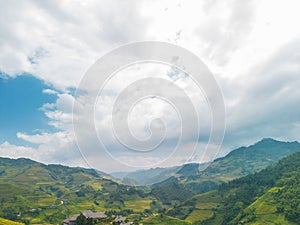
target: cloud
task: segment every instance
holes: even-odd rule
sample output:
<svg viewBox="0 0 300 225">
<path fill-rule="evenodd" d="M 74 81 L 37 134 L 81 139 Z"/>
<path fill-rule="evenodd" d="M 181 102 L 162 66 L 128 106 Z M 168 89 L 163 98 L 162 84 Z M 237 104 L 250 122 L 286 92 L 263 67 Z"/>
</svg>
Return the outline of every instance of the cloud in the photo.
<svg viewBox="0 0 300 225">
<path fill-rule="evenodd" d="M 43 163 L 59 163 L 72 166 L 76 165 L 75 162 L 81 166 L 88 167 L 88 165 L 82 157 L 80 152 L 77 147 L 73 134 L 65 131 L 63 132 L 49 133 L 45 133 L 33 135 L 29 135 L 24 133 L 17 133 L 19 138 L 28 142 L 33 143 L 39 146 L 35 148 L 22 148 L 22 146 L 18 146 L 8 145 L 8 149 L 13 149 L 17 152 L 13 155 L 19 155 L 19 157 L 24 157 L 26 156 Z M 7 144 L 3 145 L 3 152 Z M 24 149 L 29 151 L 21 153 Z"/>
<path fill-rule="evenodd" d="M 54 95 L 58 94 L 58 92 L 54 90 L 50 89 L 44 89 L 42 92 L 46 94 Z"/>
<path fill-rule="evenodd" d="M 56 92 L 57 99 L 55 103 L 45 103 L 40 109 L 44 111 L 45 114 L 49 120 L 49 125 L 50 125 L 60 130 L 67 131 L 71 132 L 72 128 L 72 120 L 73 116 L 72 113 L 74 98 L 73 96 L 67 93 L 60 94 Z"/>
<path fill-rule="evenodd" d="M 145 33 L 144 29 L 147 23 L 147 19 L 142 16 L 139 11 L 139 1 L 134 1 L 121 3 L 117 1 L 93 1 L 88 4 L 83 1 L 68 1 L 64 2 L 56 1 L 28 1 L 20 3 L 17 1 L 12 1 L 7 4 L 2 4 L 0 11 L 1 16 L 6 19 L 1 20 L 0 25 L 0 29 L 2 36 L 0 43 L 1 48 L 0 59 L 0 70 L 12 76 L 26 72 L 34 75 L 52 84 L 57 88 L 64 90 L 69 87 L 76 87 L 76 86 L 88 67 L 102 54 L 109 50 L 113 46 L 135 40 L 143 39 Z"/>
<path fill-rule="evenodd" d="M 201 46 L 205 46 L 202 50 L 204 55 L 211 60 L 215 61 L 217 65 L 222 66 L 227 63 L 234 52 L 238 50 L 247 40 L 253 28 L 255 19 L 255 6 L 254 1 L 243 2 L 236 0 L 232 1 L 216 1 L 208 7 L 207 3 L 204 8 L 207 16 L 201 23 L 196 30 L 196 34 L 200 39 Z"/>
<path fill-rule="evenodd" d="M 123 165 L 118 162 L 129 158 L 141 158 L 154 159 L 143 162 L 131 160 L 127 160 L 123 162 L 125 164 L 134 161 L 131 166 L 135 167 L 139 165 L 145 167 L 170 165 L 170 162 L 177 164 L 180 157 L 180 162 L 189 160 L 192 156 L 193 147 L 192 144 L 186 145 L 192 140 L 197 143 L 198 136 L 195 137 L 192 127 L 195 127 L 194 115 L 188 106 L 186 98 L 183 99 L 180 93 L 168 92 L 168 88 L 173 82 L 185 90 L 189 97 L 199 108 L 207 109 L 207 105 L 199 87 L 196 86 L 188 76 L 179 76 L 175 78 L 170 78 L 169 73 L 170 67 L 165 65 L 152 63 L 145 63 L 129 67 L 116 74 L 113 78 L 109 80 L 96 102 L 91 101 L 91 96 L 88 91 L 81 95 L 76 103 L 75 113 L 73 114 L 75 126 L 74 130 L 81 150 L 91 163 L 95 162 L 94 166 L 103 166 L 107 160 L 111 163 L 110 169 L 117 166 L 123 169 Z M 203 110 L 199 116 L 203 123 L 201 127 L 201 135 L 205 134 L 209 136 L 210 128 L 209 124 L 211 119 Z M 148 97 L 147 99 L 140 99 L 140 95 L 144 96 L 144 91 L 153 90 L 153 87 L 157 87 L 155 91 L 157 98 Z M 154 80 L 160 77 L 162 77 L 169 82 L 167 86 L 158 86 L 162 83 L 161 79 L 155 86 Z M 146 82 L 141 86 L 134 83 L 150 77 L 153 82 Z M 165 140 L 156 148 L 150 151 L 154 145 L 159 142 L 161 137 Z M 135 146 L 136 151 L 129 150 L 124 144 L 120 144 L 120 140 L 128 146 Z M 116 100 L 120 97 L 120 105 L 115 109 L 113 108 Z M 159 98 L 160 95 L 171 101 L 171 104 Z M 128 114 L 121 112 L 127 107 L 131 108 Z M 137 145 L 136 139 L 143 141 L 143 146 Z M 131 83 L 131 92 L 125 92 Z M 173 108 L 174 104 L 177 109 L 181 107 L 181 111 L 178 112 Z M 156 120 L 158 117 L 163 121 L 163 125 Z M 174 153 L 178 141 L 179 143 L 179 149 Z M 119 120 L 125 119 L 128 123 L 121 123 Z M 156 162 L 156 165 L 152 165 L 145 164 Z M 120 111 L 121 113 L 122 118 L 117 117 Z M 173 100 L 167 97 L 172 94 Z M 185 119 L 183 124 L 181 124 L 181 119 Z M 156 125 L 160 129 L 154 130 Z M 94 131 L 96 127 L 97 137 Z M 99 165 L 99 161 L 104 162 Z M 182 136 L 180 132 L 184 132 Z M 172 155 L 170 159 L 168 157 Z"/>
<path fill-rule="evenodd" d="M 182 144 L 176 153 L 173 153 L 180 130 L 181 125 L 177 113 L 168 103 L 155 98 L 151 98 L 136 105 L 130 114 L 129 125 L 134 134 L 142 138 L 149 136 L 148 122 L 155 118 L 159 118 L 163 119 L 170 135 L 166 139 L 164 146 L 160 146 L 155 152 L 141 153 L 130 152 L 117 142 L 112 131 L 111 122 L 112 107 L 115 100 L 125 87 L 142 77 L 146 78 L 153 73 L 155 78 L 163 75 L 170 82 L 175 82 L 180 87 L 185 89 L 193 102 L 201 106 L 205 109 L 205 100 L 199 89 L 187 76 L 183 76 L 179 74 L 175 77 L 169 77 L 169 71 L 171 67 L 159 64 L 142 64 L 129 69 L 122 71 L 111 80 L 103 91 L 102 99 L 98 106 L 96 103 L 95 125 L 99 130 L 98 134 L 100 139 L 106 144 L 108 152 L 99 144 L 98 137 L 94 136 L 91 129 L 87 126 L 90 122 L 95 123 L 89 112 L 85 111 L 79 114 L 72 112 L 74 98 L 71 94 L 63 93 L 64 94 L 56 93 L 57 98 L 55 102 L 51 104 L 47 103 L 41 108 L 49 120 L 49 124 L 57 128 L 58 132 L 50 133 L 43 132 L 38 134 L 31 134 L 18 132 L 17 137 L 32 144 L 37 145 L 33 158 L 38 159 L 43 162 L 53 162 L 71 165 L 75 162 L 84 165 L 86 159 L 90 166 L 103 170 L 119 170 L 125 168 L 129 170 L 136 167 L 165 166 L 182 164 L 191 158 L 196 159 L 192 151 L 196 142 L 191 142 L 191 135 L 187 134 Z M 80 117 L 85 118 L 76 133 L 83 142 L 79 150 L 76 144 L 76 139 L 74 136 L 72 120 L 73 117 Z M 90 103 L 93 109 L 95 103 L 91 102 L 87 99 L 82 99 L 83 109 L 88 109 Z M 202 135 L 207 132 L 206 137 L 210 131 L 209 123 L 206 128 L 203 123 L 201 129 Z M 205 143 L 198 150 L 197 160 L 201 160 L 201 151 L 204 151 Z M 125 97 L 122 106 L 132 104 Z M 182 112 L 189 118 L 190 111 L 187 110 Z M 184 126 L 189 126 L 194 121 L 188 121 Z M 138 94 L 140 87 L 136 87 L 134 93 Z M 201 115 L 203 122 L 210 121 Z M 180 102 L 180 105 L 185 106 L 186 102 Z M 147 88 L 151 88 L 153 84 L 149 83 Z M 81 157 L 82 152 L 85 158 Z M 146 161 L 141 161 L 142 157 Z M 123 161 L 124 165 L 118 161 Z M 160 92 L 164 93 L 163 88 Z M 138 73 L 141 77 L 137 76 Z"/>
<path fill-rule="evenodd" d="M 17 133 L 18 138 L 37 145 L 36 148 L 21 147 L 5 142 L 0 147 L 2 156 L 27 156 L 45 162 L 54 162 L 72 165 L 87 165 L 76 145 L 72 122 L 73 117 L 84 117 L 87 124 L 94 122 L 94 118 L 89 118 L 89 111 L 82 115 L 71 114 L 75 96 L 72 92 L 86 71 L 100 56 L 116 47 L 129 42 L 145 40 L 157 40 L 175 43 L 190 50 L 199 56 L 210 68 L 224 93 L 227 115 L 227 131 L 221 155 L 230 149 L 269 136 L 282 139 L 299 139 L 299 111 L 297 107 L 300 98 L 299 89 L 299 35 L 298 23 L 300 19 L 298 11 L 298 1 L 241 1 L 237 0 L 219 1 L 132 1 L 128 2 L 110 1 L 33 1 L 12 1 L 1 5 L 0 14 L 4 19 L 0 20 L 0 68 L 1 72 L 13 77 L 24 73 L 30 73 L 53 86 L 53 89 L 44 89 L 44 93 L 58 96 L 56 102 L 44 104 L 41 108 L 49 120 L 49 124 L 58 130 L 52 133 L 42 132 L 38 134 Z M 109 84 L 102 99 L 102 104 L 96 109 L 96 126 L 100 130 L 101 136 L 115 153 L 121 151 L 112 138 L 113 134 L 109 125 L 113 103 L 117 96 L 123 89 L 140 76 L 170 74 L 169 79 L 185 90 L 204 116 L 201 119 L 202 138 L 199 142 L 202 148 L 208 138 L 211 118 L 203 97 L 189 79 L 156 66 L 151 65 L 139 68 L 132 67 Z M 176 113 L 172 112 L 170 107 L 157 102 L 157 99 L 151 99 L 132 111 L 130 122 L 134 134 L 143 138 L 149 136 L 148 121 L 154 116 L 164 116 L 172 134 L 169 141 L 172 142 L 178 130 Z M 115 162 L 103 149 L 99 149 L 98 139 L 90 134 L 86 124 L 81 124 L 81 131 L 91 164 L 97 165 L 101 156 L 101 169 L 131 169 Z M 140 156 L 130 158 L 129 154 L 124 154 L 119 157 L 127 162 L 138 162 L 142 160 Z M 149 163 L 157 161 L 161 156 L 148 155 L 144 160 Z M 182 162 L 183 155 L 175 156 L 172 163 Z M 95 104 L 88 99 L 84 99 L 82 107 Z M 193 144 L 186 140 L 184 147 L 189 148 Z M 210 153 L 204 160 L 209 160 L 215 156 Z M 194 155 L 194 159 L 201 160 L 201 155 Z M 168 151 L 169 144 L 162 150 Z M 187 152 L 182 149 L 181 154 Z"/>
<path fill-rule="evenodd" d="M 40 158 L 36 158 L 34 157 L 36 154 L 36 150 L 33 148 L 21 146 L 17 146 L 9 143 L 10 142 L 2 142 L 4 143 L 0 144 L 0 151 L 1 157 L 18 158 L 22 157 L 27 158 L 32 158 L 37 160 Z"/>
<path fill-rule="evenodd" d="M 240 94 L 235 96 L 234 104 L 228 107 L 228 138 L 243 141 L 250 139 L 249 141 L 256 140 L 261 137 L 270 137 L 287 140 L 300 140 L 299 129 L 296 124 L 300 122 L 300 110 L 296 107 L 300 98 L 299 84 L 300 86 L 300 67 L 299 63 L 300 59 L 300 39 L 297 39 L 287 44 L 279 49 L 265 61 L 256 66 L 248 76 L 247 83 L 243 83 L 240 87 L 232 88 L 233 91 Z"/>
</svg>

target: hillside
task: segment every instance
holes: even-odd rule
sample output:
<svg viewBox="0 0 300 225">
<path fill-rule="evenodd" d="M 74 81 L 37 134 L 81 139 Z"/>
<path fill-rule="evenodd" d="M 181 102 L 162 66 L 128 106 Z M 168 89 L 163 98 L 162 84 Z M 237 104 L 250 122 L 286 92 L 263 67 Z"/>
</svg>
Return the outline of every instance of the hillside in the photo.
<svg viewBox="0 0 300 225">
<path fill-rule="evenodd" d="M 300 150 L 300 144 L 297 142 L 283 142 L 274 140 L 267 138 L 269 139 L 264 139 L 248 147 L 242 147 L 234 150 L 224 157 L 214 160 L 205 170 L 201 171 L 201 166 L 206 167 L 205 165 L 197 164 L 196 163 L 184 165 L 175 175 L 159 183 L 152 185 L 152 193 L 159 198 L 164 195 L 164 199 L 160 199 L 165 202 L 169 202 L 173 199 L 169 198 L 168 199 L 169 193 L 164 190 L 168 190 L 169 183 L 176 183 L 176 191 L 174 188 L 173 192 L 189 192 L 192 194 L 200 194 L 217 188 L 221 184 L 240 177 L 260 171 L 268 166 L 277 162 L 284 157 L 296 151 Z"/>
<path fill-rule="evenodd" d="M 300 150 L 300 144 L 297 142 L 283 142 L 268 138 L 266 138 L 248 147 L 242 147 L 232 151 L 224 157 L 216 160 L 204 171 L 204 175 L 208 176 L 215 175 L 221 177 L 239 177 L 247 175 L 261 170 L 274 163 L 278 162 L 282 158 L 287 156 L 299 150 Z"/>
<path fill-rule="evenodd" d="M 61 221 L 69 216 L 88 209 L 96 211 L 104 211 L 115 210 L 119 211 L 126 210 L 142 211 L 150 208 L 151 199 L 144 192 L 133 187 L 122 185 L 103 177 L 93 169 L 75 168 L 58 165 L 46 165 L 27 159 L 14 159 L 0 158 L 0 217 L 17 221 L 30 222 L 30 224 L 39 223 L 61 223 Z"/>
<path fill-rule="evenodd" d="M 260 172 L 237 179 L 221 185 L 217 190 L 195 196 L 182 204 L 175 207 L 167 212 L 167 214 L 197 224 L 209 225 L 210 224 L 216 225 L 245 224 L 288 224 L 293 225 L 300 224 L 300 202 L 299 198 L 300 194 L 300 152 L 297 152 L 281 160 L 276 164 L 268 167 Z"/>
<path fill-rule="evenodd" d="M 293 222 L 299 214 L 298 210 L 299 182 L 299 152 L 275 164 L 285 155 L 300 149 L 300 144 L 296 142 L 280 142 L 269 139 L 265 139 L 253 145 L 237 149 L 220 159 L 215 160 L 205 171 L 199 170 L 199 164 L 188 164 L 181 166 L 175 174 L 164 181 L 151 186 L 151 191 L 147 193 L 148 187 L 134 187 L 121 184 L 110 179 L 109 175 L 90 169 L 63 166 L 59 165 L 46 165 L 27 159 L 14 159 L 0 158 L 0 217 L 28 224 L 59 224 L 66 218 L 83 211 L 88 210 L 105 212 L 109 215 L 121 214 L 138 223 L 149 224 L 233 224 L 244 223 L 252 224 L 248 221 L 265 221 L 267 225 L 271 221 L 276 221 L 280 224 L 296 224 L 300 221 Z M 149 180 L 152 175 L 164 173 L 164 169 L 157 168 L 149 173 Z M 239 179 L 235 179 L 244 173 L 255 173 Z M 291 205 L 286 199 L 292 199 L 295 205 Z M 139 171 L 140 176 L 146 171 Z M 274 165 L 267 167 L 270 163 Z M 228 184 L 223 183 L 230 180 Z"/>
</svg>

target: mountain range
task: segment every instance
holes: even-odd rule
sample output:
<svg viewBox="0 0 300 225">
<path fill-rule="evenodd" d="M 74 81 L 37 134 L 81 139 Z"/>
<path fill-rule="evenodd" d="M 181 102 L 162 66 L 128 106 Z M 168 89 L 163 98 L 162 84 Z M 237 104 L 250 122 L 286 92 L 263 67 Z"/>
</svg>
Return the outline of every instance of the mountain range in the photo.
<svg viewBox="0 0 300 225">
<path fill-rule="evenodd" d="M 283 142 L 268 138 L 267 138 L 247 147 L 242 147 L 234 150 L 224 157 L 217 159 L 212 162 L 203 170 L 201 170 L 201 164 L 195 164 L 197 163 L 183 165 L 181 169 L 167 179 L 161 182 L 152 185 L 152 194 L 163 201 L 163 202 L 170 203 L 176 199 L 179 201 L 185 200 L 186 196 L 191 196 L 195 194 L 200 194 L 217 188 L 221 184 L 246 175 L 254 173 L 263 169 L 272 164 L 276 163 L 282 158 L 299 150 L 300 146 L 299 142 Z M 175 198 L 176 193 L 182 193 L 182 198 L 178 194 Z M 172 192 L 169 191 L 171 188 Z"/>
<path fill-rule="evenodd" d="M 207 176 L 210 181 L 213 176 L 215 181 L 226 181 L 259 171 L 267 166 L 276 162 L 282 158 L 300 149 L 300 144 L 297 142 L 286 142 L 278 141 L 270 138 L 266 138 L 248 147 L 241 147 L 233 150 L 225 156 L 208 163 L 193 163 L 185 164 L 181 166 L 177 166 L 165 168 L 154 168 L 146 170 L 141 170 L 130 172 L 115 172 L 110 174 L 111 176 L 121 180 L 125 183 L 129 182 L 138 185 L 148 185 L 163 182 L 168 178 L 174 180 L 173 177 L 178 178 L 184 183 L 192 183 L 189 181 L 198 181 L 199 178 L 204 181 Z"/>
<path fill-rule="evenodd" d="M 27 159 L 16 159 L 0 158 L 0 217 L 29 224 L 58 224 L 66 218 L 81 211 L 88 210 L 105 212 L 109 215 L 118 214 L 126 216 L 136 223 L 151 224 L 236 224 L 263 219 L 280 221 L 285 224 L 287 220 L 291 224 L 299 223 L 295 218 L 298 212 L 292 210 L 295 206 L 291 207 L 284 201 L 287 195 L 293 198 L 300 193 L 294 187 L 298 182 L 298 170 L 299 156 L 300 144 L 296 142 L 282 142 L 271 139 L 264 139 L 250 146 L 238 148 L 227 155 L 212 162 L 203 170 L 202 165 L 197 163 L 187 164 L 179 167 L 161 168 L 132 172 L 125 174 L 119 174 L 118 179 L 128 180 L 133 183 L 144 183 L 150 184 L 145 186 L 132 186 L 124 184 L 115 179 L 111 175 L 90 169 L 57 165 L 47 165 Z M 265 219 L 262 212 L 270 208 Z M 279 205 L 271 205 L 276 200 L 280 201 Z M 277 197 L 272 195 L 272 191 L 279 193 Z M 288 159 L 280 160 L 293 153 Z M 287 192 L 281 192 L 281 190 L 292 190 Z M 234 196 L 244 196 L 241 199 Z M 158 179 L 159 183 L 152 183 Z M 269 179 L 270 183 L 263 183 Z M 268 208 L 268 204 L 273 206 Z"/>
</svg>

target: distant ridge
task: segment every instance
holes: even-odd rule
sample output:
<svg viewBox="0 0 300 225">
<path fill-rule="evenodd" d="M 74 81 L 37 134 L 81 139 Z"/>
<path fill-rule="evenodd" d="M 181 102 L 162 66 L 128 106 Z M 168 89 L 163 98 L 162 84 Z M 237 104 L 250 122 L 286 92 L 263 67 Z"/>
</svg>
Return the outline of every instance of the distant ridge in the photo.
<svg viewBox="0 0 300 225">
<path fill-rule="evenodd" d="M 78 172 L 83 171 L 91 174 L 98 175 L 99 175 L 106 178 L 113 179 L 110 175 L 106 173 L 92 168 L 76 167 L 72 167 L 59 164 L 46 164 L 38 162 L 28 158 L 20 158 L 14 159 L 12 158 L 0 157 L 0 160 L 1 166 L 14 166 L 21 167 L 25 165 L 27 166 L 31 165 L 35 165 L 50 169 L 50 170 L 55 168 L 55 169 L 59 168 L 69 170 L 70 172 L 70 170 Z"/>
<path fill-rule="evenodd" d="M 243 176 L 260 170 L 288 155 L 300 149 L 300 145 L 297 141 L 289 142 L 280 141 L 270 138 L 264 138 L 247 147 L 243 146 L 233 150 L 223 157 L 218 158 L 211 162 L 201 164 L 197 163 L 188 163 L 181 166 L 162 168 L 157 168 L 141 170 L 130 172 L 119 172 L 111 173 L 112 176 L 121 180 L 130 182 L 134 181 L 140 185 L 146 185 L 163 182 L 172 176 L 175 177 L 179 177 L 183 180 L 197 179 L 200 176 L 204 177 L 217 176 L 225 176 L 225 179 L 219 181 L 224 181 Z M 206 168 L 205 171 L 199 170 L 199 167 Z"/>
<path fill-rule="evenodd" d="M 281 159 L 299 150 L 300 150 L 300 145 L 297 141 L 291 142 L 285 142 L 279 141 L 269 138 L 265 138 L 247 147 L 241 147 L 234 150 L 225 156 L 214 160 L 203 172 L 198 169 L 200 164 L 186 164 L 174 175 L 159 183 L 152 185 L 152 190 L 155 196 L 162 199 L 168 203 L 172 197 L 168 198 L 168 188 L 170 183 L 175 183 L 178 185 L 173 187 L 173 193 L 179 193 L 184 191 L 188 191 L 195 194 L 203 193 L 217 188 L 219 184 L 250 174 L 260 171 L 268 166 L 276 163 Z"/>
</svg>

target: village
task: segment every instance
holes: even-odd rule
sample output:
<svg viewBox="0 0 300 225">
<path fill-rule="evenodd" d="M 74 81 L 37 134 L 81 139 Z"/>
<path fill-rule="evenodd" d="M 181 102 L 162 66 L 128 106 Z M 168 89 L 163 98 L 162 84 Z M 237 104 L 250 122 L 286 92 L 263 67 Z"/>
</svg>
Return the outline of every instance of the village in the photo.
<svg viewBox="0 0 300 225">
<path fill-rule="evenodd" d="M 82 213 L 73 215 L 72 217 L 68 218 L 63 221 L 63 225 L 87 225 L 104 224 L 123 225 L 131 225 L 134 223 L 127 220 L 127 218 L 120 215 L 113 215 L 110 217 L 105 214 L 106 213 L 100 212 L 92 212 L 91 210 L 87 210 L 83 212 Z"/>
</svg>

